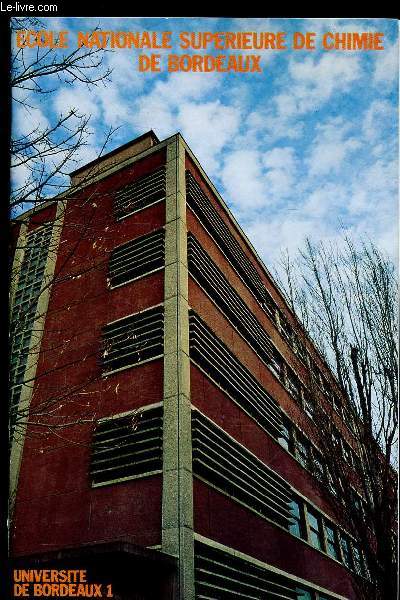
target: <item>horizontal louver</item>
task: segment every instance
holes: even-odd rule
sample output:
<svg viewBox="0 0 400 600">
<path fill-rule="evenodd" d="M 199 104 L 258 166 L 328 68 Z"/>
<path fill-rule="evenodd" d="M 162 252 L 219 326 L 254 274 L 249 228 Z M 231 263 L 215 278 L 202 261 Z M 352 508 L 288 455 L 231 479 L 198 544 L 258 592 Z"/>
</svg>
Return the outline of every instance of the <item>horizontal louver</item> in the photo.
<svg viewBox="0 0 400 600">
<path fill-rule="evenodd" d="M 164 266 L 164 250 L 165 234 L 164 229 L 161 229 L 135 239 L 128 242 L 114 249 L 111 255 L 109 263 L 109 279 L 111 286 L 117 286 L 147 274 Z"/>
<path fill-rule="evenodd" d="M 193 472 L 226 493 L 275 522 L 288 529 L 291 518 L 289 504 L 292 498 L 292 493 L 290 487 L 268 467 L 209 420 L 197 411 L 192 411 L 193 467 Z"/>
<path fill-rule="evenodd" d="M 112 418 L 99 422 L 94 433 L 90 467 L 90 474 L 92 485 L 109 483 L 119 480 L 123 480 L 162 470 L 162 407 L 155 408 L 117 418 Z"/>
<path fill-rule="evenodd" d="M 276 599 L 297 600 L 297 595 L 294 582 L 280 574 L 270 571 L 242 558 L 200 542 L 195 541 L 195 596 L 197 600 L 232 600 L 236 599 L 255 600 L 269 600 Z"/>
<path fill-rule="evenodd" d="M 134 314 L 107 325 L 103 329 L 103 343 L 102 361 L 103 369 L 106 373 L 163 355 L 164 314 L 162 305 Z"/>
<path fill-rule="evenodd" d="M 165 198 L 166 182 L 165 167 L 161 167 L 152 173 L 142 177 L 116 191 L 114 202 L 114 214 L 117 219 L 120 219 L 144 208 L 156 202 Z"/>
<path fill-rule="evenodd" d="M 282 424 L 282 412 L 275 401 L 258 382 L 248 370 L 214 334 L 192 310 L 189 319 L 190 353 L 192 360 L 196 363 L 215 381 L 250 415 L 263 427 L 274 436 L 280 435 Z"/>
<path fill-rule="evenodd" d="M 190 172 L 186 170 L 186 183 L 187 201 L 190 207 L 209 232 L 243 280 L 255 296 L 265 310 L 270 314 L 273 306 L 273 302 L 263 283 L 259 274 L 224 221 L 218 213 Z"/>
<path fill-rule="evenodd" d="M 190 274 L 194 277 L 220 309 L 230 320 L 267 365 L 274 363 L 274 357 L 278 355 L 268 335 L 253 314 L 209 256 L 202 248 L 194 236 L 189 232 L 188 237 L 188 261 Z"/>
</svg>

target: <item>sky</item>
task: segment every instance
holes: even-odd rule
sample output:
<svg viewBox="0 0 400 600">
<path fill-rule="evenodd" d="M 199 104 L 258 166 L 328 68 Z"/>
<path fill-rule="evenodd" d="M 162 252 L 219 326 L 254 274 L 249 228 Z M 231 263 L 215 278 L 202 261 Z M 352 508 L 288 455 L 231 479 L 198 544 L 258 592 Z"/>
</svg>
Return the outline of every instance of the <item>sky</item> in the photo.
<svg viewBox="0 0 400 600">
<path fill-rule="evenodd" d="M 107 149 L 111 150 L 153 128 L 160 140 L 180 131 L 269 269 L 276 270 L 283 252 L 295 253 L 308 236 L 315 241 L 334 242 L 346 237 L 370 239 L 396 260 L 398 233 L 398 26 L 395 20 L 331 19 L 119 18 L 47 18 L 46 27 L 59 31 L 88 31 L 97 26 L 104 31 L 172 31 L 175 37 L 179 31 L 253 31 L 286 32 L 289 41 L 293 31 L 314 31 L 317 35 L 317 50 L 266 50 L 261 52 L 262 73 L 145 73 L 137 70 L 138 50 L 120 49 L 104 53 L 104 64 L 112 68 L 111 81 L 89 89 L 79 82 L 72 85 L 52 81 L 52 92 L 43 96 L 31 94 L 28 108 L 17 102 L 13 111 L 12 130 L 16 137 L 27 133 L 37 126 L 46 126 L 73 107 L 91 117 L 89 145 L 83 148 L 71 170 L 95 158 L 101 149 L 108 127 L 118 128 Z M 322 51 L 320 41 L 325 31 L 338 32 L 384 32 L 384 51 Z M 21 169 L 16 177 L 20 182 L 25 175 Z M 185 53 L 176 46 L 168 52 Z"/>
</svg>

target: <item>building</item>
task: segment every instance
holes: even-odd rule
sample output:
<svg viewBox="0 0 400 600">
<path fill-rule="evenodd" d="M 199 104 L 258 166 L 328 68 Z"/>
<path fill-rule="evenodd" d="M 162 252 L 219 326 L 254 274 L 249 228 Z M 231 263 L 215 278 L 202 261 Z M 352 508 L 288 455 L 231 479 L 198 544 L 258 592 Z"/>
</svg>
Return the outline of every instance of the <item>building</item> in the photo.
<svg viewBox="0 0 400 600">
<path fill-rule="evenodd" d="M 313 403 L 307 391 L 310 361 L 321 392 L 335 410 L 338 436 L 352 461 L 351 434 L 342 417 L 345 411 L 336 382 L 306 335 L 299 335 L 298 324 L 269 273 L 180 134 L 160 142 L 151 131 L 72 173 L 69 192 L 21 216 L 15 234 L 13 302 L 12 392 L 13 438 L 11 459 L 12 551 L 17 564 L 88 564 L 90 574 L 113 582 L 115 597 L 127 600 L 139 598 L 282 598 L 302 600 L 357 599 L 355 572 L 360 571 L 361 549 L 342 528 L 333 512 L 329 485 L 318 475 L 323 461 L 313 441 Z"/>
</svg>

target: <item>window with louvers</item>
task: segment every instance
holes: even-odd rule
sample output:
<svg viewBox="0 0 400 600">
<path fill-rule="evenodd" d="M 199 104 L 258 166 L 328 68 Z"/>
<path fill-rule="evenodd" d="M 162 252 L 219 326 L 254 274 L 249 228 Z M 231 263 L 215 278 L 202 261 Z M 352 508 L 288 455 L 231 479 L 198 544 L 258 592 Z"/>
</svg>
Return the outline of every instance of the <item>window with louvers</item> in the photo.
<svg viewBox="0 0 400 600">
<path fill-rule="evenodd" d="M 165 230 L 161 229 L 135 239 L 128 242 L 114 249 L 111 254 L 109 264 L 109 280 L 112 287 L 118 286 L 153 272 L 156 270 L 163 268 L 165 250 L 164 246 L 165 240 Z"/>
<path fill-rule="evenodd" d="M 276 352 L 268 335 L 253 314 L 246 305 L 193 235 L 188 233 L 188 258 L 189 272 L 202 287 L 219 308 L 229 319 L 266 364 L 270 365 L 273 357 Z"/>
<path fill-rule="evenodd" d="M 234 600 L 240 599 L 247 600 L 269 600 L 276 599 L 297 600 L 298 596 L 295 587 L 295 582 L 282 575 L 266 569 L 254 563 L 196 540 L 195 545 L 195 596 L 197 600 Z"/>
<path fill-rule="evenodd" d="M 238 273 L 244 282 L 251 291 L 266 312 L 271 315 L 271 311 L 273 311 L 274 302 L 265 287 L 259 274 L 253 264 L 247 256 L 225 222 L 218 213 L 193 176 L 190 171 L 186 171 L 186 187 L 187 201 L 189 206 L 193 211 L 221 249 Z"/>
<path fill-rule="evenodd" d="M 90 470 L 90 477 L 92 485 L 103 485 L 151 474 L 162 471 L 162 407 L 157 407 L 114 418 L 103 420 L 98 423 L 93 436 Z"/>
<path fill-rule="evenodd" d="M 190 311 L 189 322 L 189 332 L 190 354 L 192 360 L 213 380 L 220 385 L 222 389 L 228 393 L 233 400 L 265 429 L 275 437 L 280 436 L 282 425 L 282 411 L 276 402 L 258 382 L 250 372 L 215 335 L 194 311 Z"/>
<path fill-rule="evenodd" d="M 117 219 L 121 219 L 131 214 L 141 210 L 155 203 L 165 199 L 166 189 L 166 180 L 165 167 L 161 167 L 150 174 L 142 177 L 124 186 L 116 191 L 114 202 L 114 214 Z"/>
<path fill-rule="evenodd" d="M 164 329 L 164 306 L 157 306 L 129 316 L 109 324 L 103 328 L 102 338 L 102 366 L 105 374 L 119 369 L 128 367 L 147 360 L 157 358 L 163 354 L 164 343 L 163 339 Z"/>
<path fill-rule="evenodd" d="M 292 499 L 292 493 L 288 484 L 251 453 L 244 448 L 198 411 L 192 410 L 193 469 L 193 473 L 212 484 L 225 493 L 278 524 L 288 529 L 291 518 L 289 505 Z"/>
</svg>

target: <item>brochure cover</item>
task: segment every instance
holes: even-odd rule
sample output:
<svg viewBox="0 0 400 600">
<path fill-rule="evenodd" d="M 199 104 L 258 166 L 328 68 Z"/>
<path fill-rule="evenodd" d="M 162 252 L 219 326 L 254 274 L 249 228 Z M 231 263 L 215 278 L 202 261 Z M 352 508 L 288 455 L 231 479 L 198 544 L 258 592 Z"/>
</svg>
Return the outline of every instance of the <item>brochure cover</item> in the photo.
<svg viewBox="0 0 400 600">
<path fill-rule="evenodd" d="M 8 597 L 13 598 L 111 598 L 118 600 L 204 599 L 391 600 L 397 596 L 397 397 L 398 97 L 398 22 L 390 19 L 361 19 L 61 16 L 58 4 L 1 5 L 10 20 L 11 57 L 10 338 L 10 456 Z"/>
</svg>

